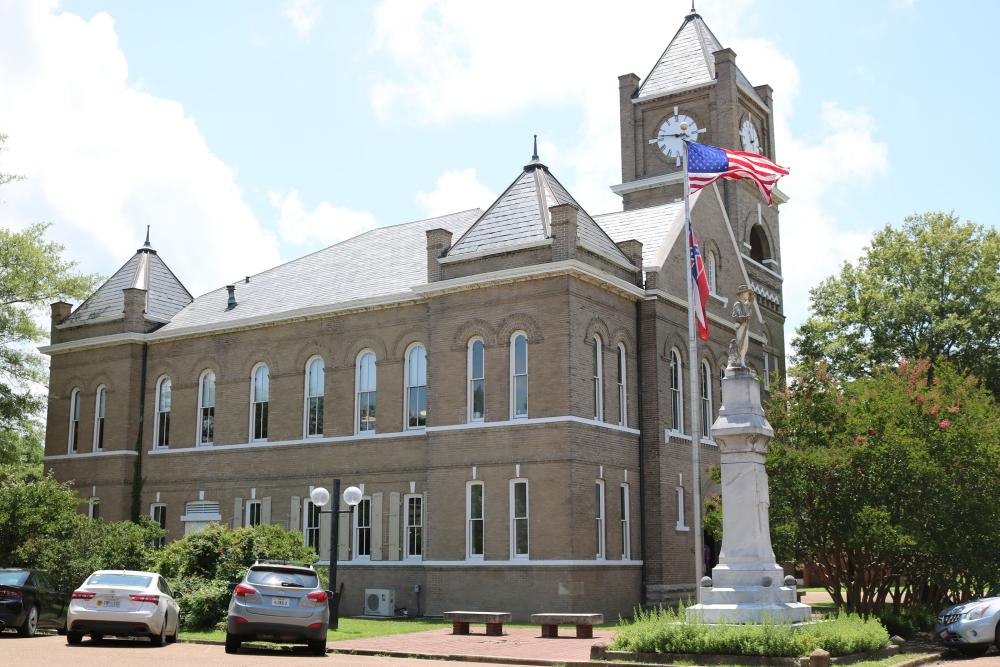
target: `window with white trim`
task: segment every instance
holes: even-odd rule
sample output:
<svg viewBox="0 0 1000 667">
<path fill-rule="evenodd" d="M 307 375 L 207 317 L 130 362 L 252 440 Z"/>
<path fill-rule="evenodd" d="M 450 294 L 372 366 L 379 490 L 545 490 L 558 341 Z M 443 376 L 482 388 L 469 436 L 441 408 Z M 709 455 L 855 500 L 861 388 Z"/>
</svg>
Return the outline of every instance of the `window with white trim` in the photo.
<svg viewBox="0 0 1000 667">
<path fill-rule="evenodd" d="M 594 419 L 598 421 L 603 421 L 604 417 L 603 356 L 603 345 L 601 337 L 595 334 L 593 338 L 594 344 L 593 369 L 594 399 Z"/>
<path fill-rule="evenodd" d="M 484 486 L 482 482 L 468 482 L 467 487 L 466 501 L 467 517 L 467 531 L 466 540 L 467 546 L 466 555 L 467 559 L 484 559 L 484 541 L 485 537 L 484 522 Z"/>
<path fill-rule="evenodd" d="M 161 503 L 154 503 L 150 505 L 150 516 L 153 522 L 163 530 L 166 530 L 166 513 L 167 509 L 165 504 Z M 166 537 L 165 535 L 153 540 L 153 547 L 163 547 L 166 542 Z"/>
<path fill-rule="evenodd" d="M 621 558 L 624 560 L 630 560 L 631 545 L 630 540 L 630 491 L 628 482 L 620 485 L 620 515 L 621 537 Z"/>
<path fill-rule="evenodd" d="M 206 369 L 201 375 L 199 382 L 199 399 L 198 422 L 198 445 L 211 445 L 214 441 L 214 425 L 216 394 L 216 377 L 214 372 Z"/>
<path fill-rule="evenodd" d="M 511 404 L 510 413 L 511 419 L 528 418 L 528 352 L 527 337 L 524 332 L 515 332 L 511 338 L 510 355 L 510 371 L 511 375 L 510 386 L 511 395 L 510 400 Z"/>
<path fill-rule="evenodd" d="M 423 531 L 423 498 L 419 495 L 406 495 L 404 499 L 405 522 L 404 545 L 404 558 L 411 559 L 422 559 Z"/>
<path fill-rule="evenodd" d="M 406 354 L 406 367 L 404 372 L 405 382 L 404 397 L 405 401 L 406 429 L 418 429 L 425 428 L 427 423 L 427 363 L 426 348 L 420 344 L 414 344 Z"/>
<path fill-rule="evenodd" d="M 680 359 L 680 354 L 675 347 L 670 352 L 670 386 L 671 408 L 671 430 L 675 432 L 683 432 L 684 427 L 682 390 L 683 372 Z"/>
<path fill-rule="evenodd" d="M 595 517 L 596 559 L 602 560 L 606 558 L 605 544 L 606 540 L 605 521 L 605 485 L 604 480 L 598 479 L 595 483 Z"/>
<path fill-rule="evenodd" d="M 710 294 L 717 294 L 717 257 L 714 251 L 708 250 L 707 256 L 706 271 Z"/>
<path fill-rule="evenodd" d="M 355 520 L 354 533 L 354 542 L 356 549 L 354 555 L 355 559 L 370 559 L 371 555 L 371 497 L 364 497 L 356 508 L 354 514 Z"/>
<path fill-rule="evenodd" d="M 770 388 L 770 357 L 767 351 L 763 351 L 764 378 L 763 383 L 766 390 Z"/>
<path fill-rule="evenodd" d="M 322 437 L 324 429 L 324 403 L 325 371 L 323 358 L 315 357 L 308 362 L 306 367 L 305 406 L 305 437 Z"/>
<path fill-rule="evenodd" d="M 510 559 L 529 559 L 529 492 L 527 480 L 514 479 L 510 483 Z"/>
<path fill-rule="evenodd" d="M 677 514 L 675 528 L 676 530 L 685 531 L 689 530 L 689 529 L 685 522 L 685 490 L 683 486 L 683 479 L 681 475 L 679 475 L 678 485 L 676 488 L 676 502 Z"/>
<path fill-rule="evenodd" d="M 711 371 L 710 366 L 707 361 L 703 361 L 700 370 L 700 399 L 702 434 L 702 439 L 711 439 L 711 426 L 713 422 L 712 402 Z"/>
<path fill-rule="evenodd" d="M 369 349 L 359 354 L 356 364 L 356 420 L 355 427 L 356 433 L 375 433 L 377 420 L 377 380 L 376 357 L 375 353 Z"/>
<path fill-rule="evenodd" d="M 716 416 L 718 416 L 718 411 L 721 407 L 722 401 L 722 391 L 723 381 L 726 376 L 726 364 L 724 363 L 720 365 L 718 379 L 719 379 L 718 386 L 719 404 L 716 410 Z"/>
<path fill-rule="evenodd" d="M 269 415 L 269 367 L 265 364 L 259 364 L 254 367 L 251 378 L 251 410 L 250 437 L 251 441 L 266 441 L 268 437 Z"/>
<path fill-rule="evenodd" d="M 623 427 L 627 427 L 628 421 L 627 380 L 627 357 L 624 344 L 618 344 L 617 367 L 617 380 L 619 404 L 619 425 Z"/>
<path fill-rule="evenodd" d="M 89 498 L 88 513 L 89 518 L 95 520 L 100 518 L 100 500 L 97 496 Z"/>
<path fill-rule="evenodd" d="M 96 452 L 103 451 L 104 446 L 105 424 L 107 397 L 107 391 L 106 386 L 102 385 L 97 388 L 95 403 L 94 442 L 93 450 Z"/>
<path fill-rule="evenodd" d="M 262 504 L 260 500 L 248 500 L 245 505 L 244 512 L 244 527 L 248 527 L 260 525 L 261 521 L 261 514 Z"/>
<path fill-rule="evenodd" d="M 156 401 L 155 405 L 156 411 L 154 426 L 155 431 L 154 438 L 155 446 L 163 448 L 169 447 L 170 441 L 170 421 L 172 397 L 172 383 L 169 377 L 164 377 L 157 383 L 156 390 Z"/>
<path fill-rule="evenodd" d="M 69 453 L 78 453 L 79 435 L 80 405 L 81 396 L 79 389 L 73 389 L 71 393 L 70 402 L 70 412 L 68 438 L 68 449 Z"/>
<path fill-rule="evenodd" d="M 468 422 L 484 421 L 485 417 L 485 347 L 482 338 L 475 338 L 469 341 L 468 354 Z"/>
<path fill-rule="evenodd" d="M 302 510 L 303 544 L 319 554 L 320 546 L 320 532 L 321 508 L 308 499 L 303 501 Z"/>
</svg>

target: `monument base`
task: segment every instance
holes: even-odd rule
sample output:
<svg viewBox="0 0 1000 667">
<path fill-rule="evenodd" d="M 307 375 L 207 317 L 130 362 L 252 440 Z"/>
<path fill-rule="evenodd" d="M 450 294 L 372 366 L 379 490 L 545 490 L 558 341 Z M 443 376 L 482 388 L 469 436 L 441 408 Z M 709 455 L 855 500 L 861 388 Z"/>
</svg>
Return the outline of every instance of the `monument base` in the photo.
<svg viewBox="0 0 1000 667">
<path fill-rule="evenodd" d="M 809 605 L 798 602 L 794 577 L 783 577 L 783 570 L 777 563 L 755 563 L 721 564 L 712 569 L 713 578 L 703 578 L 701 591 L 702 602 L 686 609 L 688 620 L 697 619 L 706 623 L 757 624 L 765 622 L 784 623 L 796 623 L 811 621 L 811 609 Z"/>
</svg>

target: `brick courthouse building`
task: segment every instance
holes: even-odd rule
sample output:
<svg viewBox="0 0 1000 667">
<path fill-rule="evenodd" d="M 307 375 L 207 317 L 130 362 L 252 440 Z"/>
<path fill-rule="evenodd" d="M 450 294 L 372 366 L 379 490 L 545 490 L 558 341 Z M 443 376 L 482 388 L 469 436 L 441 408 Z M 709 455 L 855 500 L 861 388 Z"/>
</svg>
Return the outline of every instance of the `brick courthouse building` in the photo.
<svg viewBox="0 0 1000 667">
<path fill-rule="evenodd" d="M 235 526 L 272 522 L 299 531 L 325 560 L 331 536 L 308 499 L 310 490 L 336 477 L 363 488 L 364 500 L 338 537 L 344 613 L 361 613 L 366 589 L 393 589 L 397 606 L 432 615 L 453 608 L 505 609 L 520 617 L 543 610 L 602 611 L 612 619 L 639 604 L 677 598 L 693 588 L 691 446 L 687 403 L 694 399 L 709 422 L 715 419 L 727 347 L 734 331 L 727 302 L 742 282 L 758 293 L 749 357 L 761 373 L 782 370 L 784 349 L 778 215 L 744 182 L 722 182 L 693 197 L 693 216 L 713 292 L 708 304 L 712 338 L 699 346 L 699 368 L 687 367 L 682 178 L 675 160 L 654 141 L 662 125 L 680 114 L 707 128 L 700 141 L 774 156 L 771 88 L 751 85 L 699 16 L 690 14 L 644 82 L 632 73 L 619 77 L 622 183 L 611 188 L 623 198 L 623 211 L 591 216 L 535 157 L 490 208 L 382 227 L 194 299 L 148 243 L 81 306 L 52 305 L 51 370 L 45 465 L 96 503 L 87 509 L 110 521 L 148 513 L 165 526 L 171 541 L 216 521 Z M 698 444 L 706 468 L 719 460 L 708 438 Z M 690 372 L 698 373 L 701 396 L 687 395 Z"/>
</svg>

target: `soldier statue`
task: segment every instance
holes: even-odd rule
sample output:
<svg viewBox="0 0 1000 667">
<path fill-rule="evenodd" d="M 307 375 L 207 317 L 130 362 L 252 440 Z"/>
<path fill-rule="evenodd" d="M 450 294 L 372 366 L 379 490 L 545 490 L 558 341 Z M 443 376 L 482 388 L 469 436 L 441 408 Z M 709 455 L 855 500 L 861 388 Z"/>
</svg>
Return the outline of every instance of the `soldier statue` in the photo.
<svg viewBox="0 0 1000 667">
<path fill-rule="evenodd" d="M 737 289 L 737 298 L 733 306 L 732 318 L 737 324 L 735 339 L 730 342 L 728 365 L 731 368 L 746 368 L 746 356 L 749 344 L 750 323 L 753 304 L 755 297 L 754 292 L 746 285 L 740 285 Z"/>
</svg>

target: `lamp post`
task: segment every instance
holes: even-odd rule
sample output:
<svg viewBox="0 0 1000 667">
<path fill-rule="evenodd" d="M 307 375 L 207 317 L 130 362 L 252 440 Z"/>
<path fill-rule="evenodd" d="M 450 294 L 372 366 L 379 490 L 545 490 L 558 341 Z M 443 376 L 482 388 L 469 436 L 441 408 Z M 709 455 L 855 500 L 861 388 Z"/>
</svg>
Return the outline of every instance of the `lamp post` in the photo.
<svg viewBox="0 0 1000 667">
<path fill-rule="evenodd" d="M 361 501 L 363 494 L 357 486 L 350 486 L 343 492 L 343 498 L 348 507 L 347 511 L 334 508 L 325 511 L 321 509 L 319 514 L 331 514 L 330 531 L 329 575 L 331 616 L 329 625 L 331 629 L 338 630 L 339 622 L 339 595 L 337 591 L 337 559 L 339 548 L 339 515 L 343 513 L 353 514 L 355 508 Z M 314 488 L 309 495 L 315 505 L 321 508 L 340 497 L 340 479 L 334 479 L 332 483 L 332 494 L 323 487 Z"/>
</svg>

